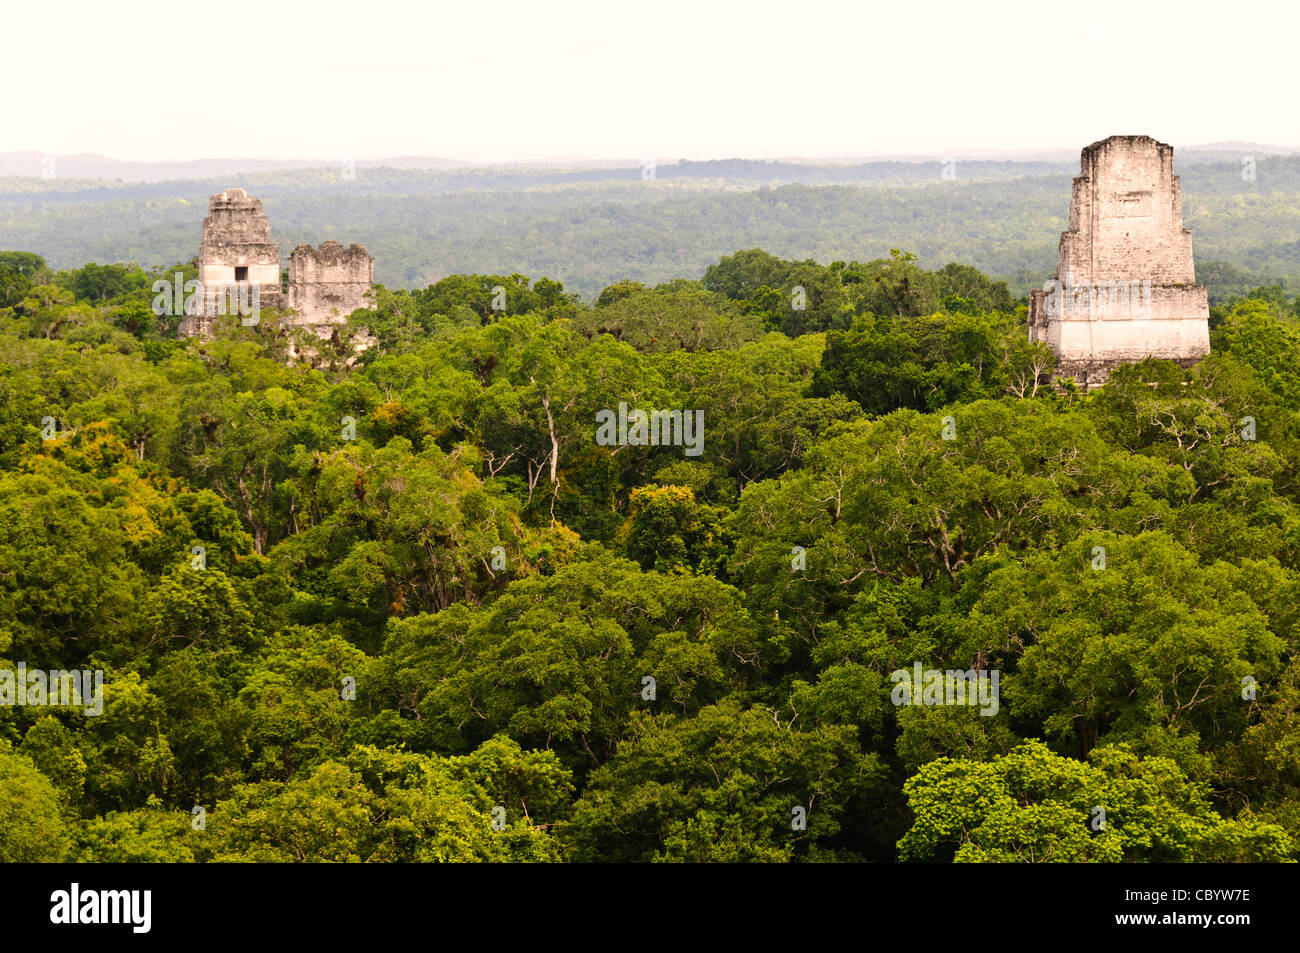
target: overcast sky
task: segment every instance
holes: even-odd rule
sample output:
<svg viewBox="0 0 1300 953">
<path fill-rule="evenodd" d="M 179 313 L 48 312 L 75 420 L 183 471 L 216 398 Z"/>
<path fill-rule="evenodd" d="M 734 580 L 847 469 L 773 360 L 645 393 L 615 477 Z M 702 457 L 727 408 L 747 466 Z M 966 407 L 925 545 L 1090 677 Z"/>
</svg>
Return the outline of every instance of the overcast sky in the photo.
<svg viewBox="0 0 1300 953">
<path fill-rule="evenodd" d="M 1300 4 L 1293 2 L 1020 2 L 761 0 L 528 0 L 363 0 L 174 2 L 6 3 L 0 66 L 0 151 L 87 152 L 147 161 L 210 157 L 364 159 L 420 154 L 481 162 L 593 156 L 640 159 L 986 153 L 1030 149 L 1075 149 L 1112 134 L 1145 133 L 1178 146 L 1234 139 L 1300 147 Z"/>
</svg>

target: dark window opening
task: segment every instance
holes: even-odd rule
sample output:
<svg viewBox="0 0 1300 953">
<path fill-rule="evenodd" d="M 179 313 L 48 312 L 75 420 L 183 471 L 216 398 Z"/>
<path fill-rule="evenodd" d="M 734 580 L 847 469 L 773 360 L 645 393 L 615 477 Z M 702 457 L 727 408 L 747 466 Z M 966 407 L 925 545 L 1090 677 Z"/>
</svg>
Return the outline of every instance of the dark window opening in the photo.
<svg viewBox="0 0 1300 953">
<path fill-rule="evenodd" d="M 237 282 L 242 281 L 248 281 L 248 266 L 236 266 L 234 270 L 235 272 L 235 279 Z"/>
</svg>

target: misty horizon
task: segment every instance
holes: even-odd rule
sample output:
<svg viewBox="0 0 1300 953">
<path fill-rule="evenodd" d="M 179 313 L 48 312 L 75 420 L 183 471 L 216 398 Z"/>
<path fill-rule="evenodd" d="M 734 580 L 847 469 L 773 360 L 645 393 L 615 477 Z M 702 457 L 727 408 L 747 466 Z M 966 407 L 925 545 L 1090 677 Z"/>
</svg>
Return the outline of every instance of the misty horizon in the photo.
<svg viewBox="0 0 1300 953">
<path fill-rule="evenodd" d="M 971 160 L 1055 160 L 1077 157 L 1083 146 L 1062 144 L 1030 148 L 994 149 L 960 146 L 944 149 L 860 152 L 856 153 L 808 153 L 768 154 L 720 152 L 684 155 L 675 153 L 635 155 L 604 153 L 582 153 L 504 157 L 469 157 L 429 153 L 358 155 L 195 154 L 164 158 L 143 158 L 136 155 L 109 154 L 88 149 L 64 152 L 35 149 L 15 149 L 0 152 L 0 161 L 20 157 L 97 160 L 136 165 L 181 165 L 208 162 L 261 162 L 285 165 L 300 163 L 311 166 L 351 161 L 371 166 L 389 162 L 429 161 L 467 167 L 571 165 L 577 163 L 620 164 L 631 168 L 652 160 L 657 163 L 742 161 L 840 165 L 882 161 L 941 161 L 946 157 Z M 1223 139 L 1185 143 L 1169 142 L 1180 154 L 1250 149 L 1266 154 L 1285 155 L 1300 152 L 1300 144 Z M 1089 141 L 1098 141 L 1112 135 L 1152 135 L 1144 131 L 1117 131 Z"/>
</svg>

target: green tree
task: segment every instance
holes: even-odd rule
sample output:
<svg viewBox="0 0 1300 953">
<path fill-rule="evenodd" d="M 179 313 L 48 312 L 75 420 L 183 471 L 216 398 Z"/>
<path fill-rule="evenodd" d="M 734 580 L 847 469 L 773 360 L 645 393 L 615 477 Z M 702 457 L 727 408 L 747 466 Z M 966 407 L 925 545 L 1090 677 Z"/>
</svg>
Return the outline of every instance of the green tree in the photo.
<svg viewBox="0 0 1300 953">
<path fill-rule="evenodd" d="M 1294 845 L 1279 827 L 1243 820 L 1225 820 L 1211 809 L 1205 784 L 1189 781 L 1175 763 L 1165 758 L 1139 758 L 1124 746 L 1097 748 L 1087 763 L 1057 756 L 1039 741 L 1030 741 L 1006 755 L 987 762 L 943 758 L 926 765 L 904 785 L 916 822 L 898 844 L 902 860 L 952 860 L 958 862 L 1133 862 L 1208 861 L 1222 859 L 1225 849 L 1245 838 L 1258 860 L 1285 860 Z"/>
<path fill-rule="evenodd" d="M 60 811 L 58 794 L 48 778 L 39 771 L 29 758 L 14 751 L 7 742 L 0 740 L 0 863 L 58 862 L 63 860 L 70 846 L 69 826 Z"/>
<path fill-rule="evenodd" d="M 832 856 L 844 814 L 867 805 L 883 777 L 876 756 L 860 751 L 852 728 L 835 725 L 798 731 L 762 708 L 747 708 L 729 699 L 690 718 L 636 713 L 629 736 L 614 759 L 594 773 L 562 834 L 580 860 L 723 862 L 775 861 Z"/>
</svg>

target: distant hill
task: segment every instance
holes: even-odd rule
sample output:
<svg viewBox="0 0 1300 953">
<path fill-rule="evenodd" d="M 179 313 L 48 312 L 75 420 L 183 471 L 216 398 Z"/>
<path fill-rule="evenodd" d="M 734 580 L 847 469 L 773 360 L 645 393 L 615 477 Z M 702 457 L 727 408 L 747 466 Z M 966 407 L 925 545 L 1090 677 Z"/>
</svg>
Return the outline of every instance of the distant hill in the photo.
<svg viewBox="0 0 1300 953">
<path fill-rule="evenodd" d="M 1238 162 L 1244 157 L 1283 156 L 1300 154 L 1300 148 L 1245 142 L 1221 142 L 1194 146 L 1175 150 L 1175 164 Z"/>
<path fill-rule="evenodd" d="M 318 159 L 203 158 L 181 161 L 143 162 L 117 159 L 95 154 L 52 155 L 30 150 L 0 153 L 0 178 L 39 178 L 51 172 L 46 159 L 54 159 L 53 174 L 58 179 L 135 183 L 206 180 L 215 177 L 301 170 L 341 171 L 349 158 Z M 775 159 L 659 160 L 657 176 L 735 178 L 747 181 L 819 183 L 867 181 L 900 181 L 920 178 L 941 165 L 946 157 L 937 154 L 853 156 L 822 160 L 793 157 Z M 356 169 L 435 170 L 474 170 L 480 175 L 566 175 L 570 180 L 593 181 L 641 176 L 643 159 L 592 159 L 578 157 L 535 162 L 473 163 L 443 157 L 407 156 L 353 161 Z M 980 180 L 1039 174 L 1077 165 L 1078 150 L 1050 150 L 982 154 L 954 152 L 964 178 Z M 1175 148 L 1179 164 L 1237 161 L 1243 156 L 1300 155 L 1298 148 L 1243 142 L 1220 142 Z"/>
<path fill-rule="evenodd" d="M 343 165 L 345 158 L 333 161 L 292 159 L 288 160 L 242 159 L 202 159 L 174 162 L 141 162 L 120 160 L 94 154 L 54 155 L 53 175 L 60 178 L 132 182 L 156 182 L 203 179 L 226 175 L 300 169 L 337 169 Z M 33 151 L 0 153 L 0 177 L 41 177 L 47 174 L 47 154 Z M 357 168 L 379 167 L 414 169 L 444 169 L 468 167 L 468 163 L 429 157 L 409 157 L 381 160 L 357 160 Z"/>
<path fill-rule="evenodd" d="M 376 258 L 376 279 L 390 287 L 420 287 L 456 271 L 553 277 L 586 296 L 624 277 L 650 283 L 699 274 L 721 256 L 756 245 L 782 257 L 828 261 L 883 257 L 894 247 L 915 252 L 925 268 L 953 261 L 974 266 L 1023 293 L 1052 274 L 1078 160 L 958 159 L 950 168 L 935 160 L 814 163 L 751 160 L 681 161 L 656 164 L 652 178 L 639 166 L 509 165 L 420 169 L 418 156 L 404 168 L 358 163 L 353 177 L 337 166 L 278 168 L 172 180 L 116 181 L 70 175 L 78 166 L 60 162 L 56 178 L 0 177 L 0 249 L 34 250 L 58 268 L 125 260 L 162 268 L 194 257 L 209 195 L 234 185 L 262 198 L 283 254 L 300 242 L 361 242 Z M 1226 159 L 1200 162 L 1195 148 L 1177 153 L 1188 225 L 1199 267 L 1213 262 L 1212 298 L 1267 279 L 1283 279 L 1300 289 L 1300 155 L 1272 156 L 1253 149 L 1256 177 L 1244 180 L 1240 154 L 1220 143 Z"/>
</svg>

